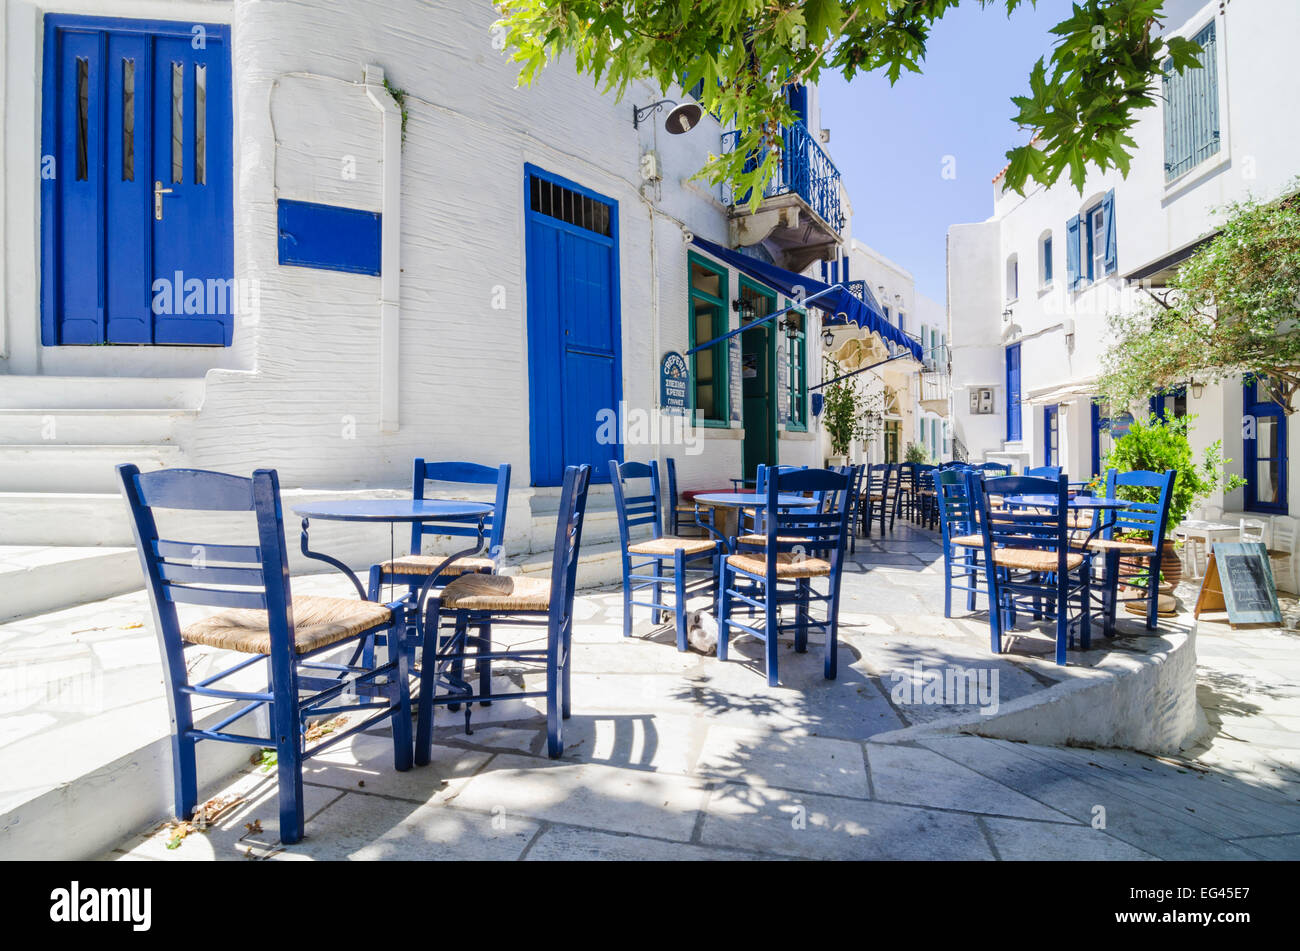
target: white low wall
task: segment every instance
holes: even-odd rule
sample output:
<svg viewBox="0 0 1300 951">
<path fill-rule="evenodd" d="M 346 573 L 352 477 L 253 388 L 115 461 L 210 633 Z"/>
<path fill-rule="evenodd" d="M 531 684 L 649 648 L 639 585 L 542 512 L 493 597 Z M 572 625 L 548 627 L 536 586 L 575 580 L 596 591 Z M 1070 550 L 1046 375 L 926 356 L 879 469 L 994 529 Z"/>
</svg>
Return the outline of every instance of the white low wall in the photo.
<svg viewBox="0 0 1300 951">
<path fill-rule="evenodd" d="M 1178 619 L 1187 623 L 1181 630 L 1135 639 L 1141 652 L 1111 651 L 1095 667 L 1070 669 L 1070 678 L 1049 688 L 1006 703 L 992 717 L 976 714 L 943 720 L 872 737 L 872 742 L 901 742 L 936 733 L 965 733 L 1051 746 L 1115 747 L 1156 754 L 1172 754 L 1193 744 L 1206 730 L 1207 722 L 1196 698 L 1195 626 L 1189 614 Z"/>
</svg>

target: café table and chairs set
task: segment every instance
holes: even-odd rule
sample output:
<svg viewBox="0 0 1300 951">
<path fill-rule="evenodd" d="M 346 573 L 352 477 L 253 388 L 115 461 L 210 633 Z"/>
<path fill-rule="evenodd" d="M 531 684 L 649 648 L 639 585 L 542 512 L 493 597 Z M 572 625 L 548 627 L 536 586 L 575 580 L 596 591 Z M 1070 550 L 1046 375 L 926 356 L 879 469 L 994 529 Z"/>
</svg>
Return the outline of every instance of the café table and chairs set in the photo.
<svg viewBox="0 0 1300 951">
<path fill-rule="evenodd" d="M 571 639 L 576 572 L 591 466 L 570 466 L 563 477 L 550 579 L 497 574 L 509 490 L 510 466 L 415 462 L 412 498 L 324 501 L 300 505 L 302 553 L 342 571 L 356 589 L 359 599 L 292 594 L 279 481 L 275 470 L 258 470 L 249 478 L 204 470 L 172 469 L 143 473 L 133 464 L 118 467 L 148 591 L 162 658 L 171 725 L 175 815 L 187 820 L 199 802 L 195 746 L 206 739 L 273 750 L 279 786 L 281 841 L 289 845 L 303 838 L 303 761 L 387 720 L 392 730 L 395 770 L 430 762 L 434 705 L 464 706 L 467 731 L 471 705 L 509 698 L 545 698 L 548 754 L 554 758 L 563 751 L 562 721 L 571 715 Z M 342 561 L 310 547 L 309 526 L 312 521 L 375 524 L 410 528 L 410 552 L 371 567 L 368 586 Z M 537 689 L 498 693 L 491 680 L 491 663 L 508 660 L 545 671 L 545 683 Z M 199 644 L 245 656 L 217 673 L 193 680 L 184 650 Z M 493 623 L 545 627 L 545 646 L 493 646 Z M 464 486 L 496 485 L 494 503 L 425 497 L 427 482 Z M 180 525 L 197 514 L 222 521 L 222 541 L 196 540 Z M 237 701 L 234 710 L 211 724 L 196 724 L 195 698 Z M 343 714 L 362 714 L 308 747 L 305 737 L 309 723 L 335 719 Z M 427 535 L 450 536 L 461 549 L 449 555 L 426 555 L 421 549 Z M 176 605 L 198 605 L 220 611 L 183 626 Z M 463 677 L 468 660 L 476 666 L 478 690 Z M 418 693 L 414 700 L 410 686 L 418 656 Z M 412 702 L 419 706 L 412 737 Z"/>
<path fill-rule="evenodd" d="M 979 594 L 988 599 L 992 651 L 1002 653 L 1005 634 L 1014 627 L 1018 613 L 1027 613 L 1035 620 L 1055 620 L 1055 661 L 1065 665 L 1067 648 L 1075 641 L 1089 649 L 1094 608 L 1100 612 L 1104 634 L 1114 636 L 1117 605 L 1122 600 L 1146 601 L 1146 628 L 1156 630 L 1163 539 L 1167 523 L 1175 472 L 1108 472 L 1104 495 L 1093 496 L 1074 490 L 1059 469 L 1027 475 L 987 478 L 973 469 L 949 468 L 936 475 L 944 562 L 945 616 L 951 617 L 953 592 L 965 592 L 968 610 L 974 610 Z M 1121 561 L 1142 564 L 1141 572 L 1121 572 Z M 1120 586 L 1141 591 L 1135 599 L 1121 597 Z"/>
</svg>

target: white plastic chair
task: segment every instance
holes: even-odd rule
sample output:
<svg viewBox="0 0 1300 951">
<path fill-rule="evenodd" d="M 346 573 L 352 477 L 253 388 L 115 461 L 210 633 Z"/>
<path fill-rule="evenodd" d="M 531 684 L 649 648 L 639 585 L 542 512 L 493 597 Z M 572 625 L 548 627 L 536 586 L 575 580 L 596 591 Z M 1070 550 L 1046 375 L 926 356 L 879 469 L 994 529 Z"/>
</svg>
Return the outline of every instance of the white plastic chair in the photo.
<svg viewBox="0 0 1300 951">
<path fill-rule="evenodd" d="M 1286 590 L 1293 593 L 1300 592 L 1300 583 L 1296 578 L 1297 560 L 1296 556 L 1297 526 L 1297 519 L 1287 516 L 1278 516 L 1273 518 L 1271 527 L 1272 535 L 1272 543 L 1269 547 L 1274 567 L 1275 580 L 1286 583 Z M 1279 571 L 1281 563 L 1285 563 L 1285 568 Z"/>
<path fill-rule="evenodd" d="M 1239 541 L 1244 543 L 1255 542 L 1263 543 L 1268 548 L 1268 523 L 1262 520 L 1242 517 L 1240 521 L 1240 530 Z"/>
</svg>

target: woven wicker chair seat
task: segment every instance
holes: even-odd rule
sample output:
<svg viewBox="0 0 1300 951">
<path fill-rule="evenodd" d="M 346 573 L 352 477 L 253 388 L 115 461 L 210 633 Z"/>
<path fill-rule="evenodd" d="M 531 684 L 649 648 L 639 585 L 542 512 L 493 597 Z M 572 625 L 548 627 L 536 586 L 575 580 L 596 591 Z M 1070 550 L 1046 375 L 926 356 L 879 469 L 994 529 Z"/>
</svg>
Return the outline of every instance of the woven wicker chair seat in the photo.
<svg viewBox="0 0 1300 951">
<path fill-rule="evenodd" d="M 982 535 L 976 534 L 957 536 L 950 539 L 952 545 L 971 548 L 983 548 L 983 539 Z"/>
<path fill-rule="evenodd" d="M 679 513 L 690 514 L 694 514 L 698 508 L 693 504 L 681 504 L 676 506 L 676 511 Z"/>
<path fill-rule="evenodd" d="M 1157 551 L 1155 547 L 1147 543 L 1131 540 L 1111 540 L 1097 538 L 1088 543 L 1089 550 L 1102 551 L 1112 550 L 1127 554 L 1153 554 Z"/>
<path fill-rule="evenodd" d="M 380 566 L 384 574 L 431 575 L 447 556 L 421 554 L 401 556 Z M 443 576 L 457 575 L 471 572 L 490 571 L 494 569 L 495 563 L 491 558 L 481 557 L 463 557 L 455 560 L 442 572 Z"/>
<path fill-rule="evenodd" d="M 831 570 L 830 562 L 822 559 L 804 557 L 796 559 L 794 554 L 777 554 L 776 575 L 781 580 L 810 578 L 829 575 Z M 737 554 L 729 556 L 727 560 L 729 565 L 753 574 L 761 575 L 766 572 L 766 555 Z"/>
<path fill-rule="evenodd" d="M 716 543 L 709 539 L 687 538 L 664 536 L 659 538 L 648 539 L 628 545 L 628 551 L 633 554 L 672 557 L 677 550 L 682 550 L 688 555 L 698 554 L 716 549 Z"/>
<path fill-rule="evenodd" d="M 1015 569 L 1037 571 L 1056 571 L 1059 564 L 1057 552 L 1031 549 L 1009 548 L 998 548 L 993 551 L 993 560 L 996 565 Z M 1066 556 L 1066 570 L 1073 570 L 1083 563 L 1083 555 L 1069 552 Z"/>
<path fill-rule="evenodd" d="M 469 574 L 455 579 L 444 588 L 439 599 L 444 609 L 461 610 L 526 611 L 547 611 L 550 606 L 551 585 L 549 579 L 512 576 Z"/>
<path fill-rule="evenodd" d="M 739 544 L 762 547 L 765 547 L 767 542 L 767 536 L 763 534 L 751 533 L 737 538 L 735 543 Z M 811 540 L 802 536 L 778 535 L 778 542 L 783 543 L 807 543 Z"/>
<path fill-rule="evenodd" d="M 347 638 L 391 620 L 391 611 L 385 606 L 374 602 L 321 596 L 301 596 L 293 598 L 294 646 L 297 654 L 304 654 Z M 247 653 L 270 653 L 271 645 L 267 611 L 254 609 L 228 609 L 189 625 L 181 633 L 185 642 Z"/>
</svg>

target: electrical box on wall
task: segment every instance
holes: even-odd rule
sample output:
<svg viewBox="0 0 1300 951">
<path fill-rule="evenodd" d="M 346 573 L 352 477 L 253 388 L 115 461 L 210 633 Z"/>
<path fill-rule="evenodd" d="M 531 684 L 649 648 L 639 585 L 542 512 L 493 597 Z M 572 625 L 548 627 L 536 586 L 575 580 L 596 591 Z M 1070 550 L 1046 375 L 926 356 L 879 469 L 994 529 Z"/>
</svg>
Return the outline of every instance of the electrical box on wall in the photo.
<svg viewBox="0 0 1300 951">
<path fill-rule="evenodd" d="M 994 413 L 994 387 L 970 387 L 970 414 L 975 415 L 990 415 Z"/>
<path fill-rule="evenodd" d="M 662 176 L 659 157 L 656 151 L 650 150 L 641 154 L 639 166 L 641 178 L 644 183 L 658 182 Z"/>
</svg>

